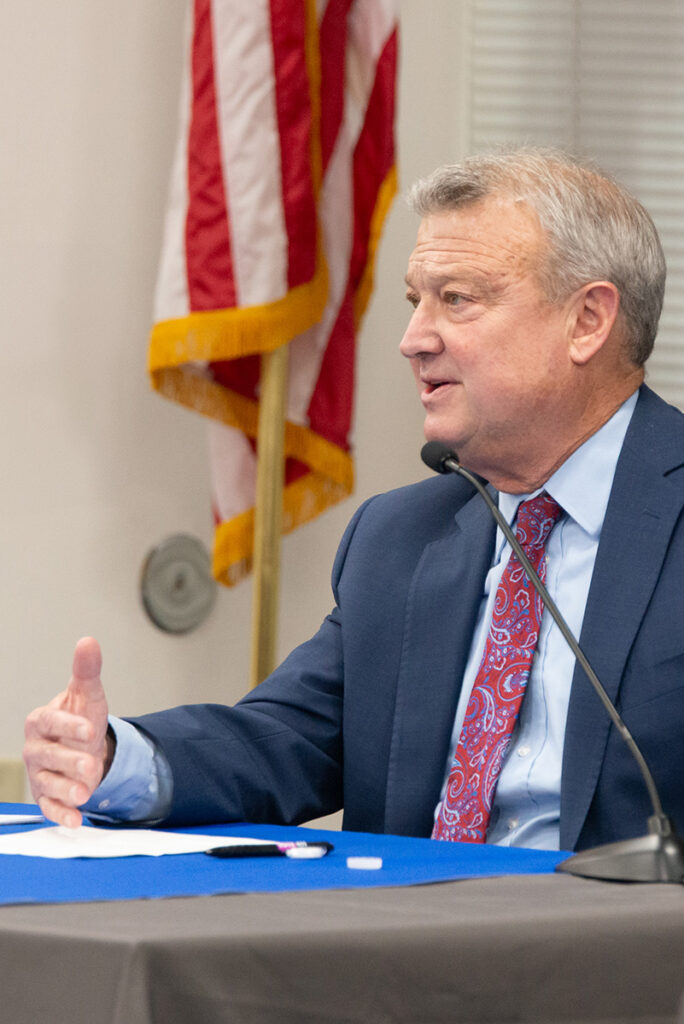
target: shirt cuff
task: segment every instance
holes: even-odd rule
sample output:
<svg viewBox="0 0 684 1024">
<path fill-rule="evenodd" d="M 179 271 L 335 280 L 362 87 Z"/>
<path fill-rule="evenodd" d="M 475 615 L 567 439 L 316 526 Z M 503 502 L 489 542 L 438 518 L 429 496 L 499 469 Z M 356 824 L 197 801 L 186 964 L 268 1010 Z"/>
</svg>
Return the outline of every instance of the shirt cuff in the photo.
<svg viewBox="0 0 684 1024">
<path fill-rule="evenodd" d="M 116 737 L 116 751 L 109 771 L 89 800 L 81 809 L 88 817 L 101 820 L 154 823 L 163 820 L 170 810 L 172 793 L 172 780 L 170 768 L 164 756 L 152 741 L 130 723 L 110 715 L 109 723 Z"/>
</svg>

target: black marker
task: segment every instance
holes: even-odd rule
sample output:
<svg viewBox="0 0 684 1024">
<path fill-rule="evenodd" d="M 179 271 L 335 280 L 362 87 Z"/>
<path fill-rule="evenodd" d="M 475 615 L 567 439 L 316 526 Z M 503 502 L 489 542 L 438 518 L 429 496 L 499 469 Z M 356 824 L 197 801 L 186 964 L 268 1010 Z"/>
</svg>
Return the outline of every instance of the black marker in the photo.
<svg viewBox="0 0 684 1024">
<path fill-rule="evenodd" d="M 324 856 L 335 847 L 330 842 L 316 842 L 310 843 L 303 841 L 298 842 L 239 844 L 217 847 L 204 851 L 210 856 L 221 858 L 233 858 L 287 856 L 292 859 L 316 859 Z"/>
</svg>

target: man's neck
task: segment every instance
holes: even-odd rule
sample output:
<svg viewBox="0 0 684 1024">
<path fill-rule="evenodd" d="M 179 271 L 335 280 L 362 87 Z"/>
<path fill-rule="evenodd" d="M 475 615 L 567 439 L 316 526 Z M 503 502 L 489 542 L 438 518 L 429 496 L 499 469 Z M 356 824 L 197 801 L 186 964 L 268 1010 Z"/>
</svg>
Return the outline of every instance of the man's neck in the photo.
<svg viewBox="0 0 684 1024">
<path fill-rule="evenodd" d="M 493 466 L 485 470 L 464 465 L 482 476 L 498 490 L 513 494 L 530 494 L 542 487 L 570 456 L 608 421 L 643 382 L 643 370 L 639 369 L 617 392 L 613 387 L 610 396 L 603 395 L 601 403 L 593 403 L 578 420 L 580 426 L 573 432 L 568 432 L 566 438 L 555 443 L 552 447 L 543 438 L 537 451 L 527 450 L 519 465 Z"/>
</svg>

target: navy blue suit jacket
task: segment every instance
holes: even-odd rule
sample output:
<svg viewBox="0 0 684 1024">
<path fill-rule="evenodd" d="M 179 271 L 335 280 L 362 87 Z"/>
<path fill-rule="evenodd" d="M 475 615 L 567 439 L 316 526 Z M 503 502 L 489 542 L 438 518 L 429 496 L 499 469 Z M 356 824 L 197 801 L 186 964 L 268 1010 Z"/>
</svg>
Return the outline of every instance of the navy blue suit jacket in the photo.
<svg viewBox="0 0 684 1024">
<path fill-rule="evenodd" d="M 458 476 L 439 476 L 371 499 L 358 510 L 344 534 L 333 569 L 334 608 L 317 633 L 235 708 L 212 705 L 186 706 L 134 720 L 162 746 L 174 773 L 174 800 L 169 822 L 237 821 L 301 822 L 344 806 L 344 828 L 421 836 L 429 835 L 443 779 L 456 706 L 486 574 L 491 561 L 495 528 L 482 499 Z M 602 532 L 580 640 L 585 653 L 642 748 L 656 780 L 665 809 L 684 831 L 684 416 L 643 386 L 620 456 Z M 561 849 L 574 849 L 645 833 L 650 806 L 640 773 L 579 666 L 573 678 L 564 746 L 561 801 Z"/>
</svg>

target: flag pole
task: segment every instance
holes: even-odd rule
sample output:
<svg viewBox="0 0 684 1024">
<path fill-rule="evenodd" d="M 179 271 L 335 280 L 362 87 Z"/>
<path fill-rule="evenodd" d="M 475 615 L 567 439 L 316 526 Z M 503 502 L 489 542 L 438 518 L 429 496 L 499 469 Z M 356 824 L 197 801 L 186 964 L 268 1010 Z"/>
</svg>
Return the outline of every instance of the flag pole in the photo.
<svg viewBox="0 0 684 1024">
<path fill-rule="evenodd" d="M 252 641 L 250 682 L 251 688 L 257 685 L 275 668 L 282 523 L 282 499 L 284 480 L 284 434 L 288 365 L 288 346 L 284 345 L 261 356 L 260 392 L 257 455 L 257 475 L 255 517 L 252 622 Z"/>
</svg>

